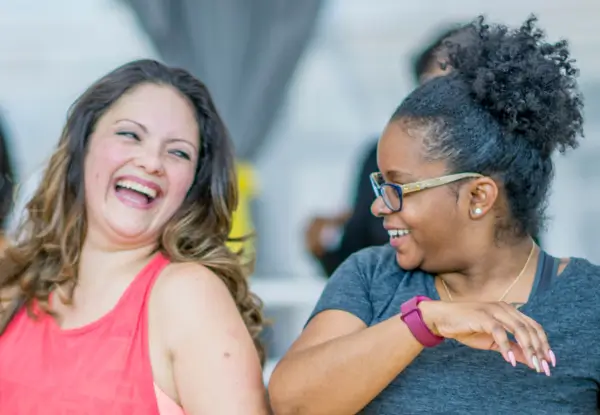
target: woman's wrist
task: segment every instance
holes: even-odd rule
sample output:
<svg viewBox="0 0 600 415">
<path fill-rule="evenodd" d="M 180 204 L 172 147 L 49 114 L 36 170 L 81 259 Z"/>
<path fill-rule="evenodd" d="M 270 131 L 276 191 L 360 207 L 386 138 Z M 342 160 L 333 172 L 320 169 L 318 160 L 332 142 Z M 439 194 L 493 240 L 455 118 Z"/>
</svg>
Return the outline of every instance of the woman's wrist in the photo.
<svg viewBox="0 0 600 415">
<path fill-rule="evenodd" d="M 422 317 L 423 321 L 430 331 L 436 336 L 440 336 L 439 332 L 436 325 L 436 316 L 439 315 L 439 307 L 443 301 L 423 301 L 419 303 L 418 307 L 421 312 Z"/>
</svg>

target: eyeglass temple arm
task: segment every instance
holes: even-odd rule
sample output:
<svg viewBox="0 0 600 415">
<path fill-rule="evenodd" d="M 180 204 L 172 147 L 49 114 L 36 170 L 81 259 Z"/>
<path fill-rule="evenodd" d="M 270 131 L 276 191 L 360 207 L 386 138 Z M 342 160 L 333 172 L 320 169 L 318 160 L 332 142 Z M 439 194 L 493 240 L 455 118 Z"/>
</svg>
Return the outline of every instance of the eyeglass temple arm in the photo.
<svg viewBox="0 0 600 415">
<path fill-rule="evenodd" d="M 479 174 L 475 173 L 460 173 L 456 174 L 450 175 L 438 178 L 428 179 L 412 184 L 403 185 L 402 188 L 403 193 L 405 194 L 422 190 L 433 187 L 437 187 L 460 180 L 466 178 L 470 178 L 483 177 Z"/>
</svg>

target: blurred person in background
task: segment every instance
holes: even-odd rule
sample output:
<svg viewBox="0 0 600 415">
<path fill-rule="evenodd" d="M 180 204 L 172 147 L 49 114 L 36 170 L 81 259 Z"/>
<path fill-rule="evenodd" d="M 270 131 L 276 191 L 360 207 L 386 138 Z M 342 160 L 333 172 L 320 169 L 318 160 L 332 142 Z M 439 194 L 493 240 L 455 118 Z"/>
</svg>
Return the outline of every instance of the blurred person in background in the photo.
<svg viewBox="0 0 600 415">
<path fill-rule="evenodd" d="M 448 45 L 443 64 L 453 68 L 446 76 L 436 77 L 417 88 L 397 107 L 378 143 L 378 171 L 371 175 L 376 196 L 371 213 L 382 217 L 390 244 L 363 249 L 346 260 L 330 279 L 301 336 L 275 368 L 269 387 L 273 410 L 279 414 L 415 414 L 470 413 L 493 414 L 596 414 L 600 381 L 600 348 L 595 346 L 600 335 L 600 267 L 580 258 L 553 258 L 531 239 L 543 225 L 545 206 L 554 171 L 553 153 L 576 147 L 583 132 L 583 104 L 576 77 L 578 73 L 566 42 L 548 43 L 532 17 L 516 30 L 478 20 L 471 25 L 477 36 L 465 45 Z"/>
<path fill-rule="evenodd" d="M 373 192 L 369 177 L 370 173 L 377 170 L 377 139 L 370 145 L 361 165 L 354 191 L 354 199 L 351 211 L 332 217 L 315 217 L 311 219 L 306 231 L 305 238 L 307 249 L 320 264 L 326 276 L 330 277 L 338 266 L 342 263 L 352 254 L 366 247 L 382 245 L 388 242 L 389 236 L 383 227 L 381 218 L 373 216 L 370 212 L 370 207 L 373 201 Z M 464 25 L 455 25 L 439 33 L 428 47 L 418 53 L 413 60 L 412 71 L 416 84 L 421 84 L 447 72 L 446 67 L 442 68 L 438 62 L 443 58 L 445 41 L 451 41 L 459 43 L 467 42 L 472 34 Z"/>
<path fill-rule="evenodd" d="M 95 415 L 267 414 L 267 404 L 261 370 L 262 349 L 258 340 L 262 324 L 261 302 L 248 290 L 246 269 L 238 254 L 226 247 L 238 196 L 231 143 L 206 87 L 185 70 L 170 68 L 149 59 L 128 63 L 96 81 L 73 105 L 59 143 L 30 202 L 14 243 L 9 244 L 0 263 L 0 412 L 20 415 L 77 413 Z"/>
<path fill-rule="evenodd" d="M 9 223 L 9 219 L 13 205 L 14 184 L 16 179 L 13 167 L 13 163 L 10 148 L 11 148 L 3 120 L 0 119 L 0 223 L 1 227 L 0 236 L 0 252 L 4 250 L 6 239 L 5 233 Z"/>
</svg>

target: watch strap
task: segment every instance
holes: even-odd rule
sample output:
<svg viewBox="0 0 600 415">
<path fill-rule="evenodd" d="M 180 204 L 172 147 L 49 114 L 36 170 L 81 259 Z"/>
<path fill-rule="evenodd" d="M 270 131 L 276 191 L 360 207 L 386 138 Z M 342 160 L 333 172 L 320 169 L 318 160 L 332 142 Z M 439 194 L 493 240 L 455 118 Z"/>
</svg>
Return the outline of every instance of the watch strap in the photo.
<svg viewBox="0 0 600 415">
<path fill-rule="evenodd" d="M 419 343 L 426 347 L 433 347 L 443 342 L 444 338 L 436 335 L 428 328 L 424 321 L 420 310 L 418 306 L 422 301 L 431 301 L 431 299 L 425 296 L 415 296 L 401 305 L 401 318 Z"/>
</svg>

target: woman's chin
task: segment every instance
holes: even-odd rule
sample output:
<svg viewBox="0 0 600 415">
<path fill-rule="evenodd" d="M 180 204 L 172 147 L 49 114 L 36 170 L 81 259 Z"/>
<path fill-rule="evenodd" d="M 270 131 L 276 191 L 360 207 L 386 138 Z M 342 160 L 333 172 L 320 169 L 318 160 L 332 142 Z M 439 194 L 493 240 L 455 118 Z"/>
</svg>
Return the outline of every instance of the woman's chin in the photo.
<svg viewBox="0 0 600 415">
<path fill-rule="evenodd" d="M 112 235 L 116 242 L 129 245 L 146 244 L 150 241 L 155 241 L 158 239 L 159 235 L 157 231 L 149 227 L 143 226 L 132 226 L 133 224 L 126 225 L 124 224 L 113 224 L 110 226 Z"/>
<path fill-rule="evenodd" d="M 396 260 L 398 264 L 403 270 L 410 271 L 419 268 L 420 261 L 416 258 L 414 256 L 408 255 L 405 253 L 396 252 Z"/>
</svg>

